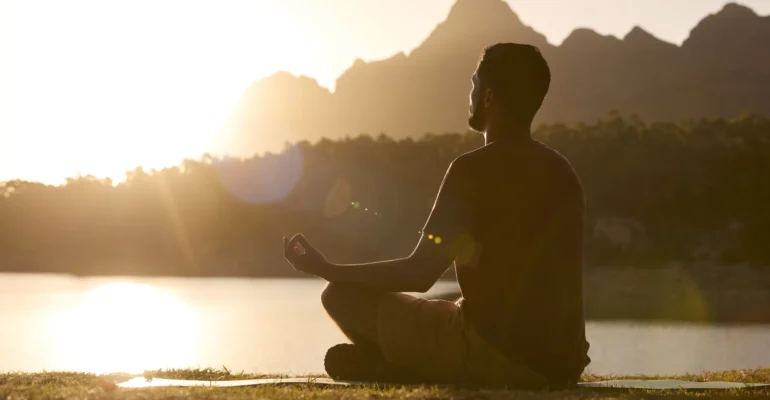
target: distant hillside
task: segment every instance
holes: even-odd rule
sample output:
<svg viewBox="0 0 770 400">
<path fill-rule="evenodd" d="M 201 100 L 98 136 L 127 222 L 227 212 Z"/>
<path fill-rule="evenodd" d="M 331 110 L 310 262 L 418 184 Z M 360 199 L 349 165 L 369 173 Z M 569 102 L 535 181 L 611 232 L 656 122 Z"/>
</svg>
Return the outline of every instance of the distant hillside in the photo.
<svg viewBox="0 0 770 400">
<path fill-rule="evenodd" d="M 637 114 L 644 119 L 662 121 L 706 117 L 733 117 L 748 111 L 770 115 L 770 17 L 763 17 L 746 7 L 731 3 L 717 13 L 706 17 L 692 30 L 688 39 L 680 46 L 665 42 L 637 27 L 622 39 L 600 35 L 588 29 L 576 29 L 559 47 L 550 45 L 542 35 L 524 24 L 503 0 L 457 0 L 445 21 L 438 25 L 423 43 L 408 55 L 400 53 L 385 60 L 366 62 L 358 60 L 337 79 L 335 94 L 321 87 L 315 80 L 280 72 L 254 83 L 244 94 L 228 128 L 225 151 L 230 154 L 247 155 L 270 148 L 278 148 L 287 141 L 383 132 L 398 137 L 427 133 L 458 132 L 466 130 L 470 78 L 483 47 L 497 42 L 508 41 L 534 44 L 540 48 L 551 65 L 553 76 L 552 90 L 535 122 L 563 122 L 592 121 L 615 109 L 622 114 Z"/>
</svg>

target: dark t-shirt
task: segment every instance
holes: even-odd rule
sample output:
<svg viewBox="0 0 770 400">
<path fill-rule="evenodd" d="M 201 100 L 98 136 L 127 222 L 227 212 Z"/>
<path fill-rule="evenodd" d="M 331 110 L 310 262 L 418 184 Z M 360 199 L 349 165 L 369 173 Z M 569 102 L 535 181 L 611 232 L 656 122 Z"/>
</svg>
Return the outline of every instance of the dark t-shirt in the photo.
<svg viewBox="0 0 770 400">
<path fill-rule="evenodd" d="M 588 363 L 582 295 L 583 234 L 585 201 L 582 186 L 570 163 L 560 154 L 541 143 L 528 138 L 497 141 L 459 157 L 451 164 L 444 178 L 435 204 L 423 231 L 442 246 L 450 246 L 463 299 L 461 305 L 468 321 L 484 338 L 501 349 L 511 361 L 526 365 L 546 376 L 554 387 L 576 382 Z"/>
</svg>

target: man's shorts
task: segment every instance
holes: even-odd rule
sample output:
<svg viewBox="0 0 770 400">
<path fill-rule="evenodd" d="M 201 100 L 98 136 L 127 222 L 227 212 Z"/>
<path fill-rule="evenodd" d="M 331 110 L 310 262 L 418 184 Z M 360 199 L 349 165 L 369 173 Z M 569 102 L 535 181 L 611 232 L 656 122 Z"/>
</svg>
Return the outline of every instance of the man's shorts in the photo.
<svg viewBox="0 0 770 400">
<path fill-rule="evenodd" d="M 432 382 L 466 384 L 487 387 L 532 388 L 543 388 L 548 385 L 545 377 L 523 366 L 512 364 L 502 352 L 482 338 L 470 324 L 465 321 L 461 307 L 454 303 L 443 300 L 425 300 L 402 293 L 389 293 L 383 297 L 378 310 L 377 327 L 379 344 L 386 360 L 410 370 Z"/>
</svg>

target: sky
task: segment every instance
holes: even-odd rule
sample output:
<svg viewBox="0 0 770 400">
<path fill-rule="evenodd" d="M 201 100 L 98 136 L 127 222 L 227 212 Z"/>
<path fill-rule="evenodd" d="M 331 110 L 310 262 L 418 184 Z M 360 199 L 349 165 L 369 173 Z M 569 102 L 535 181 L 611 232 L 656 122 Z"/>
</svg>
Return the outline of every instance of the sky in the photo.
<svg viewBox="0 0 770 400">
<path fill-rule="evenodd" d="M 313 77 L 333 91 L 335 79 L 357 59 L 372 60 L 415 49 L 447 15 L 453 0 L 0 0 L 0 181 L 18 178 L 57 184 L 78 173 L 121 179 L 124 172 L 141 165 L 152 169 L 176 164 L 184 158 L 198 158 L 213 142 L 226 115 L 249 84 L 278 70 Z M 546 36 L 550 43 L 558 45 L 579 26 L 621 37 L 637 25 L 666 41 L 680 44 L 701 18 L 722 8 L 726 0 L 508 0 L 523 22 Z M 770 0 L 741 0 L 761 15 L 770 14 Z"/>
</svg>

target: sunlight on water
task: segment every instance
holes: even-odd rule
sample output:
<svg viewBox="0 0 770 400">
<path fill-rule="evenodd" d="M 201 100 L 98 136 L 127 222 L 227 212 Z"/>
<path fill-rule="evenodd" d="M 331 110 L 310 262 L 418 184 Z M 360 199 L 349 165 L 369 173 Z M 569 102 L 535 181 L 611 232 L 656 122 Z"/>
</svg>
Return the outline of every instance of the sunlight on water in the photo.
<svg viewBox="0 0 770 400">
<path fill-rule="evenodd" d="M 49 326 L 56 341 L 57 364 L 68 365 L 69 369 L 97 373 L 120 372 L 138 373 L 151 369 L 191 366 L 196 358 L 195 347 L 196 318 L 194 313 L 188 306 L 171 295 L 150 285 L 130 283 L 112 283 L 101 285 L 85 293 L 79 305 L 74 308 L 56 313 L 50 318 Z"/>
<path fill-rule="evenodd" d="M 321 279 L 151 278 L 79 278 L 45 275 L 18 275 L 0 274 L 0 372 L 23 371 L 88 371 L 98 373 L 122 372 L 139 373 L 146 369 L 227 367 L 233 370 L 255 373 L 300 375 L 324 373 L 323 360 L 327 348 L 346 340 L 323 310 L 319 297 L 325 283 Z M 724 326 L 716 324 L 657 324 L 620 322 L 588 322 L 586 332 L 590 343 L 591 371 L 602 374 L 675 374 L 766 367 L 770 358 L 770 325 L 750 326 Z M 439 282 L 434 294 L 456 290 L 456 282 Z"/>
</svg>

